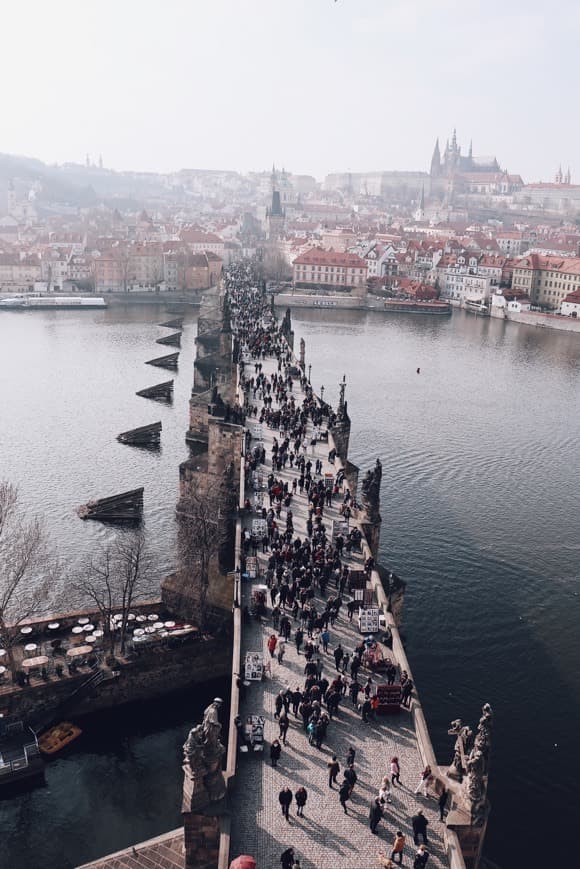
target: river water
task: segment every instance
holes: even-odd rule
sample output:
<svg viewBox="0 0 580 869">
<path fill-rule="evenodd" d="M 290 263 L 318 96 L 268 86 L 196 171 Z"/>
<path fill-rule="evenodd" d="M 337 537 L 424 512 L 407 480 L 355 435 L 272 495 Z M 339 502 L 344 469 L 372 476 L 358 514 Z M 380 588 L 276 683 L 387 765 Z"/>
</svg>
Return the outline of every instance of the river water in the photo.
<svg viewBox="0 0 580 869">
<path fill-rule="evenodd" d="M 447 736 L 448 721 L 460 717 L 475 725 L 483 702 L 490 701 L 496 714 L 491 783 L 492 815 L 484 852 L 504 868 L 544 865 L 543 846 L 550 838 L 552 859 L 567 859 L 573 843 L 548 831 L 569 829 L 575 818 L 575 787 L 580 771 L 575 742 L 580 713 L 579 554 L 577 515 L 580 486 L 580 341 L 577 337 L 454 313 L 452 318 L 433 319 L 340 311 L 296 311 L 293 316 L 297 344 L 304 335 L 314 386 L 335 404 L 340 380 L 345 373 L 352 426 L 350 458 L 365 471 L 379 456 L 383 462 L 381 559 L 407 581 L 403 633 L 439 761 L 451 761 L 453 739 Z M 96 523 L 83 523 L 73 511 L 88 498 L 145 485 L 145 526 L 155 553 L 159 578 L 171 567 L 178 463 L 186 457 L 187 400 L 191 388 L 195 313 L 187 316 L 172 408 L 134 396 L 135 390 L 174 376 L 142 363 L 165 352 L 154 340 L 167 332 L 156 325 L 173 314 L 153 305 L 94 312 L 2 312 L 0 319 L 0 475 L 19 484 L 24 503 L 43 517 L 71 574 L 83 553 L 115 533 Z M 196 698 L 189 697 L 111 715 L 90 726 L 76 748 L 47 769 L 47 787 L 0 803 L 0 828 L 11 832 L 0 840 L 0 865 L 60 869 L 158 833 L 179 823 L 179 745 L 191 721 Z M 116 443 L 119 431 L 162 419 L 162 453 L 155 454 Z M 53 588 L 52 606 L 63 606 L 67 600 L 65 582 Z M 42 857 L 32 843 L 55 842 Z M 63 830 L 67 830 L 65 858 L 58 845 Z"/>
</svg>

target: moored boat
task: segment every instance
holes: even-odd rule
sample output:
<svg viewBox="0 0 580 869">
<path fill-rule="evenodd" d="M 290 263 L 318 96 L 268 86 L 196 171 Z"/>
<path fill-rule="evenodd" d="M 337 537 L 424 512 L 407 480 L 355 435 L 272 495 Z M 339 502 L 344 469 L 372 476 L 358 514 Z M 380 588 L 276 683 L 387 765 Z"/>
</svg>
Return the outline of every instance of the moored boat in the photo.
<svg viewBox="0 0 580 869">
<path fill-rule="evenodd" d="M 12 297 L 0 298 L 0 309 L 17 310 L 69 309 L 102 309 L 108 307 L 105 299 L 101 297 L 90 297 L 72 296 L 68 297 L 60 296 L 26 295 Z"/>
<path fill-rule="evenodd" d="M 480 316 L 490 316 L 490 309 L 484 300 L 480 299 L 475 300 L 469 299 L 464 300 L 464 309 L 473 313 Z"/>
<path fill-rule="evenodd" d="M 75 725 L 69 722 L 61 722 L 44 732 L 38 739 L 38 743 L 41 753 L 47 755 L 54 755 L 78 738 L 82 734 L 82 730 Z"/>
<path fill-rule="evenodd" d="M 452 311 L 451 306 L 448 302 L 440 300 L 425 301 L 398 299 L 385 299 L 383 303 L 383 307 L 377 306 L 376 310 L 383 310 L 390 313 L 402 313 L 428 315 L 450 315 Z"/>
<path fill-rule="evenodd" d="M 44 764 L 40 754 L 38 742 L 34 731 L 20 720 L 7 721 L 0 718 L 0 786 L 10 785 L 23 779 L 32 778 L 43 774 Z"/>
</svg>

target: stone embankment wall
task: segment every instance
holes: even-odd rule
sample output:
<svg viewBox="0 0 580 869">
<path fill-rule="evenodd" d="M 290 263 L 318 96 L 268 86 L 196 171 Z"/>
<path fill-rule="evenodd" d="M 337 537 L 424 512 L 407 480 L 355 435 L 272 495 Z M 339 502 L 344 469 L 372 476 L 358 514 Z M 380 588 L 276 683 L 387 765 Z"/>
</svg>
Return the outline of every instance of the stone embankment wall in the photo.
<svg viewBox="0 0 580 869">
<path fill-rule="evenodd" d="M 231 645 L 223 638 L 213 638 L 184 644 L 181 648 L 162 651 L 158 649 L 131 662 L 117 664 L 116 670 L 108 670 L 104 681 L 93 688 L 89 694 L 79 699 L 74 708 L 74 716 L 89 714 L 132 702 L 148 700 L 215 679 L 229 677 L 231 664 Z M 54 679 L 47 683 L 37 684 L 2 695 L 2 708 L 5 713 L 34 721 L 45 717 L 67 700 L 74 691 L 88 679 L 89 672 L 72 678 Z"/>
</svg>

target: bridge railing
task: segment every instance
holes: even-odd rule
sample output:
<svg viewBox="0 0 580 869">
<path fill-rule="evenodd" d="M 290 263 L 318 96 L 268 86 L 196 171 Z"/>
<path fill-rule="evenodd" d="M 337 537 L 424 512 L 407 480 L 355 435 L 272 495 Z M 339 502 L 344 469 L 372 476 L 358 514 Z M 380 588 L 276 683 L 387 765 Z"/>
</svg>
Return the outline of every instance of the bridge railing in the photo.
<svg viewBox="0 0 580 869">
<path fill-rule="evenodd" d="M 245 479 L 244 466 L 245 444 L 244 440 L 243 455 L 239 458 L 242 464 L 238 497 L 238 513 L 235 532 L 235 551 L 234 597 L 232 602 L 233 614 L 232 674 L 230 700 L 230 714 L 225 775 L 228 791 L 235 786 L 238 754 L 237 748 L 237 730 L 234 722 L 239 713 L 240 701 L 239 679 L 241 674 L 242 611 L 241 606 L 241 566 L 242 520 L 240 510 L 245 502 Z M 221 817 L 218 869 L 228 869 L 230 858 L 230 817 L 227 813 Z M 236 366 L 236 391 L 240 405 L 243 406 L 243 396 L 240 389 L 240 377 L 239 366 Z"/>
</svg>

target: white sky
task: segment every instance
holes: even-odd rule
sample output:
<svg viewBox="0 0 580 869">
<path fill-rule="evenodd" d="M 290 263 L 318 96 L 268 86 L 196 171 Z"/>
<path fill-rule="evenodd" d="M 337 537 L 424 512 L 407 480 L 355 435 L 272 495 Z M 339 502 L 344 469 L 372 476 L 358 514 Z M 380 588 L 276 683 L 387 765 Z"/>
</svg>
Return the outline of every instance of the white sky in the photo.
<svg viewBox="0 0 580 869">
<path fill-rule="evenodd" d="M 275 164 L 321 177 L 330 170 L 428 169 L 435 137 L 446 140 L 455 125 L 465 151 L 473 137 L 475 155 L 495 154 L 503 166 L 529 180 L 551 180 L 560 161 L 580 181 L 577 48 L 580 20 L 580 0 L 483 0 L 181 0 L 5 0 L 2 4 L 0 152 L 32 155 L 51 162 L 83 161 L 86 151 L 112 168 L 168 171 L 186 167 L 204 168 L 263 169 Z"/>
</svg>

